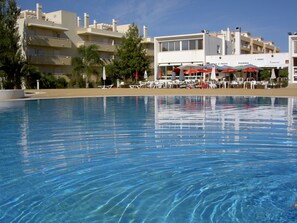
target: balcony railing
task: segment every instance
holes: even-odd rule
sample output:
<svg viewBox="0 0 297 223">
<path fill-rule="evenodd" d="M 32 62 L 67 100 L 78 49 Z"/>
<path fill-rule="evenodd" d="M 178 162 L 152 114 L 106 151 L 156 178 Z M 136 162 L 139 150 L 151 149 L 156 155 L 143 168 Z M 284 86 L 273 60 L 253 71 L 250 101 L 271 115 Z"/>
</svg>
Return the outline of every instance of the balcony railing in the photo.
<svg viewBox="0 0 297 223">
<path fill-rule="evenodd" d="M 28 45 L 43 46 L 52 47 L 67 48 L 71 48 L 71 42 L 69 39 L 63 38 L 54 37 L 46 36 L 32 36 L 28 38 Z"/>
<path fill-rule="evenodd" d="M 89 46 L 93 44 L 97 46 L 99 51 L 108 52 L 114 52 L 116 48 L 116 45 L 108 44 L 109 43 L 98 42 L 84 41 L 80 41 L 82 42 L 78 42 L 77 47 L 82 46 L 80 45 Z"/>
<path fill-rule="evenodd" d="M 59 56 L 41 55 L 29 55 L 28 57 L 29 61 L 31 64 L 42 65 L 71 65 L 71 57 L 67 56 L 57 55 Z"/>
<path fill-rule="evenodd" d="M 253 48 L 253 53 L 255 53 L 259 54 L 264 53 L 263 50 L 264 49 L 257 48 Z"/>
<path fill-rule="evenodd" d="M 102 36 L 111 37 L 119 39 L 124 35 L 124 33 L 109 31 L 110 30 L 106 30 L 91 28 L 80 28 L 77 30 L 77 34 L 80 35 L 89 35 Z"/>
</svg>

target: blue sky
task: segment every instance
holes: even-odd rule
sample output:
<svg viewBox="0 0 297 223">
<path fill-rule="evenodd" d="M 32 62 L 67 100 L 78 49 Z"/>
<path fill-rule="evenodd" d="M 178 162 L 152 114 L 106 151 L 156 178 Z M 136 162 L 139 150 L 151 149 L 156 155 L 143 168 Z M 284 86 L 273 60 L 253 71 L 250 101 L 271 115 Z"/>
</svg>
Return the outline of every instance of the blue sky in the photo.
<svg viewBox="0 0 297 223">
<path fill-rule="evenodd" d="M 90 15 L 90 23 L 95 20 L 99 23 L 111 23 L 113 18 L 117 19 L 119 24 L 124 24 L 133 23 L 138 24 L 141 33 L 143 24 L 148 27 L 148 35 L 152 37 L 168 35 L 200 33 L 204 28 L 212 32 L 216 32 L 229 27 L 233 32 L 236 26 L 240 26 L 242 31 L 249 31 L 253 37 L 261 36 L 265 40 L 274 42 L 276 46 L 280 47 L 282 52 L 288 52 L 288 32 L 293 32 L 297 31 L 297 0 L 291 0 L 207 0 L 142 0 L 41 0 L 16 0 L 22 10 L 28 9 L 35 10 L 37 2 L 41 4 L 44 12 L 49 12 L 59 10 L 64 10 L 74 12 L 82 18 L 85 11 Z"/>
</svg>

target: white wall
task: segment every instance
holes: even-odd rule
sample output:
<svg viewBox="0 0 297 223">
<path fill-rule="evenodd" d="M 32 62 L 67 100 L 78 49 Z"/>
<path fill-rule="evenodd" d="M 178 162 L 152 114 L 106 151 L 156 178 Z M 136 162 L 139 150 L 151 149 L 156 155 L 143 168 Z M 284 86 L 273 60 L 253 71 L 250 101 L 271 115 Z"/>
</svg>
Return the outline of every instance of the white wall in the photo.
<svg viewBox="0 0 297 223">
<path fill-rule="evenodd" d="M 238 55 L 210 56 L 206 56 L 206 60 L 208 63 L 212 63 L 216 64 L 220 66 L 224 65 L 233 66 L 239 66 L 248 64 L 252 64 L 256 66 L 263 67 L 278 67 L 276 68 L 283 67 L 287 67 L 289 66 L 288 61 L 289 63 L 289 54 L 287 53 L 277 53 L 273 54 L 254 54 Z"/>
<path fill-rule="evenodd" d="M 235 34 L 235 43 L 234 48 L 235 46 L 235 53 L 233 54 L 237 55 L 240 55 L 241 53 L 241 32 L 240 30 L 242 29 L 238 28 L 240 29 L 236 29 Z"/>
<path fill-rule="evenodd" d="M 205 48 L 205 55 L 221 55 L 223 51 L 223 47 L 222 40 L 221 38 L 214 37 L 207 34 L 206 34 L 204 39 L 205 41 L 204 50 Z M 219 53 L 218 51 L 218 45 L 220 49 Z"/>
<path fill-rule="evenodd" d="M 294 46 L 295 48 L 295 44 L 297 44 L 297 35 L 289 35 L 288 39 L 289 45 L 288 49 L 289 51 L 289 70 L 288 68 L 289 74 L 289 82 L 292 83 L 297 83 L 297 72 L 295 75 L 295 70 L 297 70 L 297 67 L 295 66 L 294 65 L 294 58 L 297 58 L 297 53 L 295 53 Z"/>
<path fill-rule="evenodd" d="M 199 34 L 199 36 L 203 35 L 204 43 L 204 50 L 183 51 L 179 51 L 159 52 L 159 42 L 157 41 L 162 41 L 178 39 L 188 39 L 193 37 L 193 35 L 174 36 L 156 37 L 155 40 L 155 49 L 154 54 L 155 58 L 155 78 L 157 77 L 158 67 L 162 66 L 186 64 L 203 64 L 212 63 L 216 64 L 220 66 L 226 65 L 231 66 L 240 66 L 250 64 L 260 67 L 270 67 L 281 68 L 289 66 L 289 53 L 281 53 L 259 54 L 243 54 L 237 55 L 231 54 L 233 50 L 231 41 L 226 41 L 227 51 L 225 56 L 223 50 L 223 40 L 220 38 L 211 36 L 207 33 Z M 236 33 L 240 38 L 240 29 Z M 220 49 L 218 53 L 218 46 L 220 46 Z"/>
<path fill-rule="evenodd" d="M 178 64 L 180 65 L 182 63 L 203 63 L 204 59 L 204 50 L 190 50 L 186 51 L 175 51 L 163 52 L 159 52 L 157 55 L 158 59 L 158 63 L 159 65 L 171 63 L 172 64 Z"/>
</svg>

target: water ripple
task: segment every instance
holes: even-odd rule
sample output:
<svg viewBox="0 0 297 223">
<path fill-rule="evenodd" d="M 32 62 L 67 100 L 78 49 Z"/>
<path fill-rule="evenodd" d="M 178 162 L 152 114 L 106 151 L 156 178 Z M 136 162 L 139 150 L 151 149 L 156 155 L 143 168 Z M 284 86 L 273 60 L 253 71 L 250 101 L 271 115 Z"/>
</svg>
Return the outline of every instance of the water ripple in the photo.
<svg viewBox="0 0 297 223">
<path fill-rule="evenodd" d="M 296 106 L 290 107 L 296 99 L 277 99 L 272 103 L 271 98 L 225 97 L 181 97 L 121 97 L 36 101 L 28 101 L 19 108 L 5 109 L 0 115 L 8 121 L 2 125 L 0 144 L 0 190 L 5 191 L 0 198 L 0 222 L 143 222 L 171 222 L 297 222 L 296 209 L 290 207 L 297 201 L 297 169 Z"/>
</svg>

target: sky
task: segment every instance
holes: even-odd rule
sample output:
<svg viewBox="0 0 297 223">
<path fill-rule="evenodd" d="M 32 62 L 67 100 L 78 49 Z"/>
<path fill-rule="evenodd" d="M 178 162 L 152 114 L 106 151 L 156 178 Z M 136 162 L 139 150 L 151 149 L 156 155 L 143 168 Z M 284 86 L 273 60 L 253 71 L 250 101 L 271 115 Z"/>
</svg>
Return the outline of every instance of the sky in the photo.
<svg viewBox="0 0 297 223">
<path fill-rule="evenodd" d="M 297 0 L 202 0 L 100 0 L 16 0 L 22 11 L 27 9 L 36 10 L 36 3 L 41 3 L 44 12 L 50 12 L 58 10 L 63 10 L 75 13 L 82 18 L 84 13 L 88 13 L 90 17 L 90 24 L 95 20 L 99 23 L 112 23 L 112 19 L 116 19 L 119 25 L 134 23 L 139 26 L 140 34 L 144 25 L 148 27 L 148 36 L 152 37 L 185 34 L 199 33 L 205 29 L 211 32 L 218 32 L 221 30 L 226 30 L 228 26 L 232 32 L 237 27 L 241 27 L 241 30 L 250 32 L 252 37 L 261 37 L 266 41 L 273 41 L 275 45 L 281 49 L 281 52 L 288 52 L 288 32 L 297 32 L 297 15 L 296 11 L 297 5 Z"/>
</svg>

